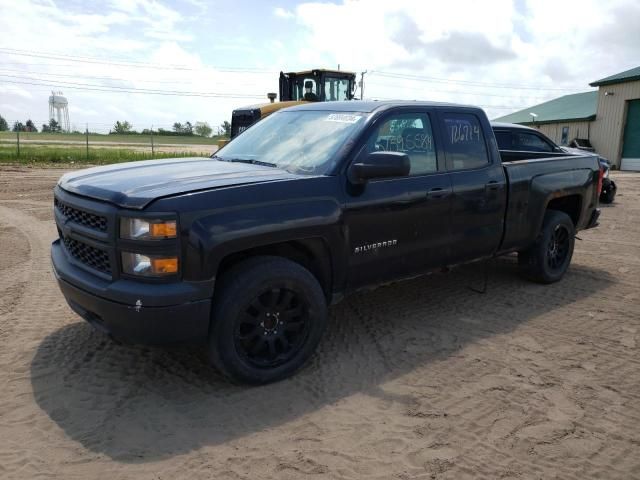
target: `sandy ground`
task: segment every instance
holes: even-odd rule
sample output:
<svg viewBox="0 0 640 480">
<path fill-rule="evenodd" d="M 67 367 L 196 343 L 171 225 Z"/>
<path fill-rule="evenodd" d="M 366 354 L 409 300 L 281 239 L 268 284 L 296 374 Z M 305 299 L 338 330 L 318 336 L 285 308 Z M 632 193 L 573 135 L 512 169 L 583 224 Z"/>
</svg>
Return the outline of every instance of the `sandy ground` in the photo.
<svg viewBox="0 0 640 480">
<path fill-rule="evenodd" d="M 476 265 L 355 295 L 332 309 L 330 327 L 314 360 L 292 379 L 258 389 L 229 385 L 207 366 L 204 352 L 196 348 L 161 349 L 119 345 L 96 332 L 70 311 L 53 281 L 48 255 L 55 232 L 51 212 L 51 188 L 62 171 L 1 167 L 0 174 L 0 478 L 125 479 L 277 479 L 629 479 L 640 477 L 640 174 L 616 174 L 620 192 L 614 206 L 603 208 L 601 228 L 580 234 L 571 270 L 562 282 L 553 286 L 531 285 L 517 276 L 513 257 L 495 261 L 491 266 L 488 292 L 482 296 L 467 287 L 481 284 L 482 268 Z"/>
</svg>

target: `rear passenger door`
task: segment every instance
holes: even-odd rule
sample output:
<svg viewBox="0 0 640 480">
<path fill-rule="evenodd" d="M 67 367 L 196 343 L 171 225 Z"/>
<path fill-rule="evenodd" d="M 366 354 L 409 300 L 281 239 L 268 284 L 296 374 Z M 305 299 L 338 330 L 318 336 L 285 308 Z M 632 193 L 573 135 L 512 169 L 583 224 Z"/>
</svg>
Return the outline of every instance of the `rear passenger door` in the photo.
<svg viewBox="0 0 640 480">
<path fill-rule="evenodd" d="M 356 288 L 412 275 L 428 269 L 446 264 L 450 238 L 450 210 L 451 188 L 449 177 L 444 170 L 444 158 L 434 135 L 436 119 L 428 109 L 404 109 L 387 112 L 374 122 L 362 148 L 353 160 L 355 162 L 372 152 L 384 150 L 406 152 L 410 160 L 410 174 L 404 177 L 371 180 L 364 185 L 348 185 L 344 218 L 350 250 L 349 261 L 349 288 Z"/>
<path fill-rule="evenodd" d="M 446 168 L 450 175 L 453 192 L 451 204 L 452 212 L 451 226 L 452 236 L 451 245 L 452 263 L 464 262 L 492 254 L 498 247 L 502 238 L 504 217 L 506 206 L 506 180 L 500 158 L 490 154 L 493 150 L 484 134 L 483 124 L 478 116 L 473 112 L 443 111 L 439 113 L 439 123 L 446 160 Z"/>
</svg>

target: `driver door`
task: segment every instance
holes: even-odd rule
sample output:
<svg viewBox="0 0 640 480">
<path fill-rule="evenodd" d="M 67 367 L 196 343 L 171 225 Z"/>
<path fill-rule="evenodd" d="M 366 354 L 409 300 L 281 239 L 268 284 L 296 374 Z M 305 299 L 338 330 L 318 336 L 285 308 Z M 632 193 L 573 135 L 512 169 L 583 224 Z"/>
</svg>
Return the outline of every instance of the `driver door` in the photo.
<svg viewBox="0 0 640 480">
<path fill-rule="evenodd" d="M 444 171 L 444 159 L 438 150 L 433 128 L 435 122 L 428 109 L 417 109 L 412 111 L 390 112 L 376 121 L 372 132 L 356 159 L 378 150 L 402 151 L 408 154 L 411 164 L 409 176 L 398 178 L 373 179 L 362 185 L 348 185 L 344 218 L 349 248 L 348 287 L 354 289 L 413 275 L 432 268 L 446 265 L 450 235 L 451 186 L 449 174 Z"/>
</svg>

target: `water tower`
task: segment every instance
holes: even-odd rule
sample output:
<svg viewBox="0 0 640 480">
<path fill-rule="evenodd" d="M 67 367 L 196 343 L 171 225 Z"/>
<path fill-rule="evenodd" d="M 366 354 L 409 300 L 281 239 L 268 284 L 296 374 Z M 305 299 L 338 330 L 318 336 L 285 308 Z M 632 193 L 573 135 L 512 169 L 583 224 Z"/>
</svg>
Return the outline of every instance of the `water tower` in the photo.
<svg viewBox="0 0 640 480">
<path fill-rule="evenodd" d="M 68 101 L 63 95 L 61 91 L 56 92 L 52 90 L 52 94 L 49 98 L 49 118 L 56 120 L 62 131 L 66 132 L 70 132 L 70 125 L 68 111 Z"/>
</svg>

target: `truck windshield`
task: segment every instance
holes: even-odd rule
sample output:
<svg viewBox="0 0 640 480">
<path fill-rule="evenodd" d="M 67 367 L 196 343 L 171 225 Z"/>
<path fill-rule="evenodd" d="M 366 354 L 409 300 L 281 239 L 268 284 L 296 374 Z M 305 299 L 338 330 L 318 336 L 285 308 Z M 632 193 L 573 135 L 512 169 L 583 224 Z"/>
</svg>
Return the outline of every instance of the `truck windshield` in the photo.
<svg viewBox="0 0 640 480">
<path fill-rule="evenodd" d="M 275 166 L 293 173 L 316 175 L 328 174 L 338 160 L 339 149 L 363 127 L 365 114 L 355 112 L 305 111 L 281 111 L 273 114 L 249 128 L 217 153 L 214 158 L 224 161 L 235 161 Z"/>
</svg>

